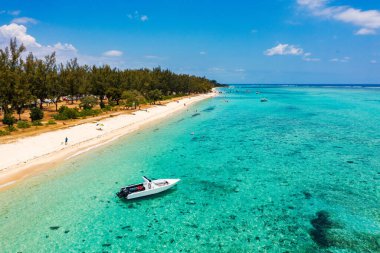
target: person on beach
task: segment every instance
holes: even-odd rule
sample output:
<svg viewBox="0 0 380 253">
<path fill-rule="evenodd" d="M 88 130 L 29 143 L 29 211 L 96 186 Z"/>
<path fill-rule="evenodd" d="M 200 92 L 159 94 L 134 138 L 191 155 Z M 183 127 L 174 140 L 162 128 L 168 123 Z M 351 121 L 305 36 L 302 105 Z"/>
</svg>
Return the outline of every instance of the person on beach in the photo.
<svg viewBox="0 0 380 253">
<path fill-rule="evenodd" d="M 68 137 L 65 137 L 65 145 L 67 145 L 68 141 Z"/>
</svg>

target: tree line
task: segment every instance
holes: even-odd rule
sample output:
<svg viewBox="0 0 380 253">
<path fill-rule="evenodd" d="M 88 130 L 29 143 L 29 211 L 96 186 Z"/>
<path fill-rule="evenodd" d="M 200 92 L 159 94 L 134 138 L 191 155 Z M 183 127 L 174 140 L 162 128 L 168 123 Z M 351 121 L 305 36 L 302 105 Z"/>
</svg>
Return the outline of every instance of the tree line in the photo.
<svg viewBox="0 0 380 253">
<path fill-rule="evenodd" d="M 48 100 L 55 104 L 55 108 L 58 112 L 58 102 L 64 97 L 73 103 L 80 98 L 92 95 L 100 105 L 104 106 L 104 98 L 117 104 L 122 100 L 126 100 L 134 104 L 144 101 L 154 102 L 166 97 L 208 92 L 219 83 L 215 81 L 202 77 L 184 74 L 176 74 L 169 70 L 164 70 L 159 67 L 152 69 L 145 68 L 136 70 L 112 68 L 108 65 L 98 66 L 80 65 L 76 58 L 65 63 L 57 63 L 55 53 L 45 56 L 42 60 L 30 53 L 23 58 L 26 48 L 18 44 L 16 38 L 10 40 L 9 46 L 0 50 L 0 106 L 4 113 L 4 118 L 15 112 L 20 116 L 25 108 L 38 107 L 43 108 L 44 101 Z"/>
</svg>

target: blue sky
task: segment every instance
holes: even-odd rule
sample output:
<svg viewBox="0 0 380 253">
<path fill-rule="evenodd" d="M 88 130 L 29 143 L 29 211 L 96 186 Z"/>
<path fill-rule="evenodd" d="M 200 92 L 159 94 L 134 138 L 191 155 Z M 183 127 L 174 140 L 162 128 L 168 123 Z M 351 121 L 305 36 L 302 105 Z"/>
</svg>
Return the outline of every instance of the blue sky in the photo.
<svg viewBox="0 0 380 253">
<path fill-rule="evenodd" d="M 138 0 L 104 1 L 100 0 L 84 1 L 60 1 L 0 0 L 0 45 L 3 47 L 11 37 L 16 37 L 25 44 L 28 49 L 40 57 L 53 51 L 57 51 L 58 59 L 63 62 L 72 57 L 77 57 L 81 63 L 92 64 L 109 64 L 119 68 L 161 67 L 170 69 L 178 73 L 186 73 L 204 76 L 226 83 L 380 83 L 380 1 L 338 0 L 307 0 L 217 1 L 205 0 L 199 1 L 171 0 L 152 1 Z"/>
</svg>

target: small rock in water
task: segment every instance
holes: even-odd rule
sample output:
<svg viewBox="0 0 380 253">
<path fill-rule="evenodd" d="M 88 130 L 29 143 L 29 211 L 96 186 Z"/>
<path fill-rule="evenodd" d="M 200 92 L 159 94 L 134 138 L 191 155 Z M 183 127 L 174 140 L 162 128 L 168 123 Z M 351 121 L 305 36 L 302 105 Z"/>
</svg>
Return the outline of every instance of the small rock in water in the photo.
<svg viewBox="0 0 380 253">
<path fill-rule="evenodd" d="M 321 247 L 327 247 L 331 246 L 332 242 L 328 237 L 328 230 L 329 230 L 334 227 L 334 223 L 331 221 L 329 213 L 326 211 L 320 211 L 316 213 L 317 217 L 311 220 L 311 225 L 315 228 L 311 230 L 310 230 L 309 234 L 310 234 L 312 239 Z"/>
<path fill-rule="evenodd" d="M 307 191 L 303 191 L 303 193 L 306 199 L 310 199 L 312 197 L 311 193 L 310 193 Z"/>
<path fill-rule="evenodd" d="M 106 243 L 101 245 L 104 247 L 108 247 L 112 245 L 110 243 Z"/>
<path fill-rule="evenodd" d="M 193 201 L 188 201 L 190 202 L 186 202 L 186 204 L 191 205 L 195 205 L 197 204 Z"/>
<path fill-rule="evenodd" d="M 124 237 L 122 236 L 116 236 L 117 239 L 122 239 Z"/>
<path fill-rule="evenodd" d="M 50 229 L 53 230 L 57 230 L 61 227 L 59 226 L 51 226 Z"/>
<path fill-rule="evenodd" d="M 354 162 L 350 160 L 351 161 L 347 161 L 347 163 L 351 164 L 355 163 Z"/>
<path fill-rule="evenodd" d="M 228 217 L 232 220 L 235 220 L 237 216 L 235 215 L 231 215 Z"/>
<path fill-rule="evenodd" d="M 69 230 L 65 230 L 64 233 L 66 234 L 70 232 Z"/>
</svg>

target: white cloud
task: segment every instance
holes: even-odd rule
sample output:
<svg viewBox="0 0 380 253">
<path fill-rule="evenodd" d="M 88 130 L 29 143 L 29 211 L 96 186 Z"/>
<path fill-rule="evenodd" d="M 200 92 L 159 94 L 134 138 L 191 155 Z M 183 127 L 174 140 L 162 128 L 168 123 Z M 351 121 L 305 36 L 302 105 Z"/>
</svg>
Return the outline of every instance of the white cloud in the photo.
<svg viewBox="0 0 380 253">
<path fill-rule="evenodd" d="M 286 20 L 285 23 L 292 26 L 300 26 L 301 24 L 302 23 L 292 20 Z"/>
<path fill-rule="evenodd" d="M 326 0 L 299 0 L 297 1 L 299 5 L 307 6 L 309 8 L 313 9 L 322 7 L 326 4 Z"/>
<path fill-rule="evenodd" d="M 17 16 L 22 12 L 19 10 L 15 10 L 11 11 L 7 10 L 9 11 L 5 10 L 0 10 L 0 15 L 5 14 L 7 14 L 13 16 Z"/>
<path fill-rule="evenodd" d="M 199 52 L 200 55 L 204 55 L 208 54 L 204 51 Z"/>
<path fill-rule="evenodd" d="M 309 62 L 318 62 L 321 60 L 318 58 L 314 58 L 304 57 L 303 60 Z"/>
<path fill-rule="evenodd" d="M 345 56 L 347 57 L 339 58 L 334 58 L 330 59 L 331 62 L 335 62 L 346 63 L 350 61 L 351 59 L 352 58 Z"/>
<path fill-rule="evenodd" d="M 7 45 L 8 45 L 10 39 L 15 37 L 18 41 L 22 43 L 27 47 L 41 47 L 41 45 L 37 43 L 35 38 L 30 35 L 27 34 L 27 28 L 24 26 L 13 23 L 8 25 L 4 25 L 0 27 L 0 45 L 3 47 Z"/>
<path fill-rule="evenodd" d="M 126 67 L 125 63 L 122 58 L 115 57 L 99 56 L 95 56 L 80 54 L 73 44 L 57 42 L 55 45 L 45 45 L 38 43 L 36 39 L 31 35 L 27 33 L 27 28 L 23 25 L 16 24 L 12 23 L 12 24 L 0 26 L 0 48 L 4 48 L 9 45 L 9 39 L 16 38 L 19 44 L 23 43 L 26 48 L 27 52 L 23 53 L 25 57 L 31 51 L 36 57 L 41 58 L 45 56 L 54 52 L 56 53 L 57 62 L 61 62 L 64 63 L 73 58 L 78 58 L 78 61 L 82 64 L 94 65 L 99 65 L 108 64 L 112 66 L 121 67 L 123 68 Z"/>
<path fill-rule="evenodd" d="M 29 52 L 33 52 L 37 57 L 42 57 L 55 51 L 57 55 L 57 58 L 64 60 L 78 56 L 77 55 L 77 50 L 73 45 L 65 43 L 63 44 L 59 42 L 52 46 L 48 45 L 44 46 L 37 42 L 35 38 L 27 33 L 27 28 L 23 25 L 19 25 L 13 23 L 9 25 L 4 25 L 0 27 L 0 47 L 5 48 L 9 43 L 10 39 L 15 38 L 17 39 L 18 43 L 23 44 Z"/>
<path fill-rule="evenodd" d="M 252 28 L 251 33 L 257 33 L 259 31 L 257 29 L 253 29 Z"/>
<path fill-rule="evenodd" d="M 108 57 L 119 57 L 123 55 L 123 52 L 118 50 L 110 50 L 105 52 L 104 51 L 103 56 Z"/>
<path fill-rule="evenodd" d="M 64 43 L 64 44 L 59 42 L 52 46 L 50 45 L 42 45 L 37 42 L 35 38 L 27 33 L 27 29 L 24 25 L 20 25 L 13 23 L 12 24 L 0 26 L 0 47 L 5 48 L 9 43 L 10 39 L 16 38 L 18 42 L 24 44 L 28 52 L 32 52 L 37 57 L 41 58 L 56 51 L 57 60 L 60 62 L 64 62 L 72 58 L 78 57 L 77 49 L 71 44 Z"/>
<path fill-rule="evenodd" d="M 216 67 L 213 67 L 209 68 L 209 71 L 212 72 L 223 72 L 226 70 L 224 68 Z"/>
<path fill-rule="evenodd" d="M 295 46 L 294 45 L 284 44 L 279 43 L 278 45 L 272 48 L 268 49 L 263 53 L 268 56 L 283 55 L 304 55 L 304 53 L 303 49 Z"/>
<path fill-rule="evenodd" d="M 238 69 L 233 70 L 236 72 L 245 72 L 246 70 L 242 68 L 238 68 Z"/>
<path fill-rule="evenodd" d="M 324 0 L 297 0 L 297 2 L 300 6 L 305 7 L 314 15 L 332 19 L 353 25 L 359 27 L 359 30 L 354 34 L 359 35 L 371 35 L 376 34 L 376 30 L 380 29 L 380 11 L 376 10 L 366 10 L 356 9 L 349 6 L 328 6 L 328 1 Z"/>
<path fill-rule="evenodd" d="M 158 59 L 161 57 L 154 55 L 145 55 L 144 58 L 149 59 Z"/>
<path fill-rule="evenodd" d="M 307 52 L 303 54 L 303 58 L 301 58 L 305 61 L 310 62 L 319 62 L 320 60 L 320 58 L 316 58 L 310 57 L 313 55 L 309 52 Z"/>
<path fill-rule="evenodd" d="M 336 14 L 335 18 L 344 22 L 351 23 L 360 27 L 362 27 L 370 29 L 376 29 L 380 28 L 380 12 L 376 10 L 363 11 L 359 9 L 349 8 L 345 10 Z"/>
<path fill-rule="evenodd" d="M 18 16 L 21 12 L 20 10 L 15 10 L 11 11 L 6 12 L 10 15 L 14 16 Z"/>
<path fill-rule="evenodd" d="M 266 50 L 264 53 L 267 56 L 273 56 L 278 55 L 282 56 L 286 55 L 301 56 L 303 61 L 312 62 L 317 62 L 321 60 L 318 58 L 310 57 L 313 55 L 309 52 L 306 52 L 301 48 L 294 45 L 287 44 L 283 44 L 279 43 L 278 45 L 272 48 Z"/>
<path fill-rule="evenodd" d="M 377 61 L 375 60 L 371 60 L 370 63 L 373 64 L 377 64 Z"/>
<path fill-rule="evenodd" d="M 26 24 L 30 23 L 33 24 L 37 24 L 38 21 L 35 19 L 27 17 L 21 17 L 17 18 L 14 18 L 11 22 L 11 23 L 22 24 Z"/>
<path fill-rule="evenodd" d="M 65 43 L 63 44 L 59 42 L 57 43 L 52 47 L 58 50 L 71 51 L 77 51 L 75 47 L 71 44 Z"/>
<path fill-rule="evenodd" d="M 354 34 L 359 35 L 371 35 L 376 34 L 376 30 L 366 28 L 362 28 L 360 29 Z"/>
<path fill-rule="evenodd" d="M 133 12 L 135 13 L 129 14 L 128 13 L 127 17 L 132 20 L 138 20 L 144 22 L 148 21 L 149 19 L 150 18 L 146 15 L 139 15 L 141 14 L 137 11 Z"/>
</svg>

